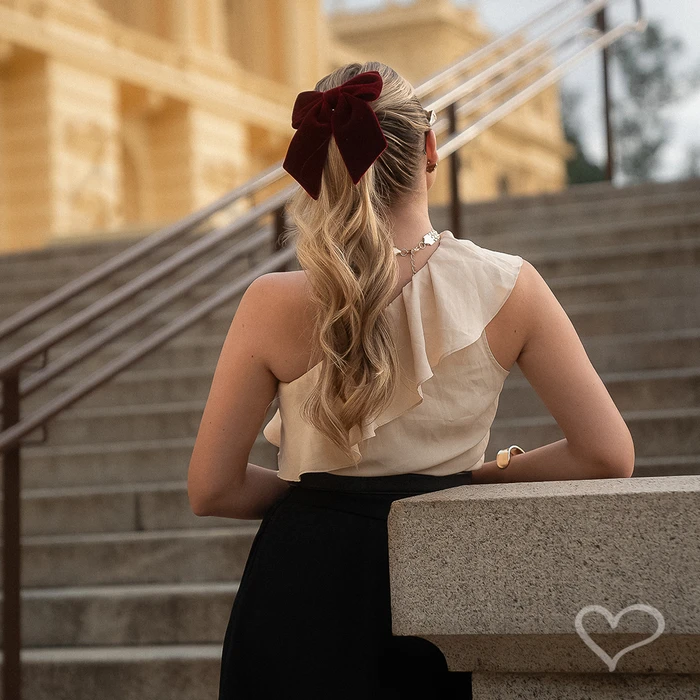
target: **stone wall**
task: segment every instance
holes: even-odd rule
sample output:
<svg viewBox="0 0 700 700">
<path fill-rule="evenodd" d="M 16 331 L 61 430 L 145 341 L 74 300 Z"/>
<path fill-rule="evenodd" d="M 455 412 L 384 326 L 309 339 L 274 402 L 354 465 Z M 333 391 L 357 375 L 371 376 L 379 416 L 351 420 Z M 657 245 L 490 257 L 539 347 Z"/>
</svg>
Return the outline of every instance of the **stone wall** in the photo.
<svg viewBox="0 0 700 700">
<path fill-rule="evenodd" d="M 700 476 L 660 477 L 471 485 L 403 499 L 392 504 L 389 521 L 393 634 L 423 636 L 441 649 L 451 671 L 472 671 L 474 700 L 507 700 L 511 698 L 698 698 L 700 693 Z"/>
</svg>

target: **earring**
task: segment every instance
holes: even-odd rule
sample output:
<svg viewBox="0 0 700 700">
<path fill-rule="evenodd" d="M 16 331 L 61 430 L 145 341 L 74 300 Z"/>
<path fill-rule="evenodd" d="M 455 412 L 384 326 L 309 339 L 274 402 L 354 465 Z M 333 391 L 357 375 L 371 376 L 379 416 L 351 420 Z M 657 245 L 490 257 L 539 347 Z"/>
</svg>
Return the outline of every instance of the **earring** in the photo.
<svg viewBox="0 0 700 700">
<path fill-rule="evenodd" d="M 427 172 L 432 173 L 437 168 L 438 164 L 437 162 L 432 164 L 431 165 L 430 163 L 426 169 Z"/>
</svg>

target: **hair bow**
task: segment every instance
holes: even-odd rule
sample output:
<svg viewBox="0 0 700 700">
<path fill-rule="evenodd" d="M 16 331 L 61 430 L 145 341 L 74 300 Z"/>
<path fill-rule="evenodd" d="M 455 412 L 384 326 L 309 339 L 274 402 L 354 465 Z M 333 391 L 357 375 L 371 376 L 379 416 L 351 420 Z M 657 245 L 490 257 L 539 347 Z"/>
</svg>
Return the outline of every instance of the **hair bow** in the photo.
<svg viewBox="0 0 700 700">
<path fill-rule="evenodd" d="M 297 95 L 292 115 L 292 125 L 297 131 L 291 141 L 282 167 L 298 181 L 311 197 L 318 199 L 324 166 L 326 161 L 330 139 L 332 135 L 354 184 L 358 183 L 362 176 L 388 145 L 376 114 L 368 103 L 377 99 L 381 93 L 383 81 L 379 71 L 369 71 L 358 74 L 339 86 L 323 91 L 304 91 Z"/>
</svg>

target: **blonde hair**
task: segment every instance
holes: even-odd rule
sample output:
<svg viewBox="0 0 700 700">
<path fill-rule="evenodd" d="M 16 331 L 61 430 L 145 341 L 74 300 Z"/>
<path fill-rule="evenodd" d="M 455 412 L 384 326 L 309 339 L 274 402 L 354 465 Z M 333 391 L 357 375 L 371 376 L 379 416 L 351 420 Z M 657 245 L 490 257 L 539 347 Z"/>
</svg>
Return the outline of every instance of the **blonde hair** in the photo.
<svg viewBox="0 0 700 700">
<path fill-rule="evenodd" d="M 302 417 L 325 435 L 356 463 L 348 432 L 364 420 L 377 418 L 393 399 L 400 369 L 398 352 L 386 311 L 399 279 L 389 211 L 414 191 L 423 163 L 426 132 L 430 130 L 429 118 L 410 83 L 384 63 L 373 61 L 343 65 L 318 82 L 315 89 L 321 92 L 336 87 L 360 73 L 375 70 L 382 74 L 383 84 L 381 95 L 371 103 L 388 143 L 387 147 L 355 186 L 333 138 L 330 142 L 319 197 L 316 201 L 301 187 L 288 201 L 286 210 L 296 230 L 296 253 L 301 267 L 306 270 L 310 286 L 309 300 L 315 309 L 314 338 L 319 340 L 312 354 L 312 366 L 321 363 L 319 380 L 300 408 Z"/>
</svg>

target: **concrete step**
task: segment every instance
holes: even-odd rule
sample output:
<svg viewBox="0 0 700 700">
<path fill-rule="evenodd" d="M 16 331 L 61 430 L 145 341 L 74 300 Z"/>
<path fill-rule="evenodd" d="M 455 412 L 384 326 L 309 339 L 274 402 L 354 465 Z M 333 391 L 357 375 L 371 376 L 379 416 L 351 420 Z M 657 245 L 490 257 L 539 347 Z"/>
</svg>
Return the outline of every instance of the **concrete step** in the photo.
<svg viewBox="0 0 700 700">
<path fill-rule="evenodd" d="M 206 335 L 185 333 L 170 340 L 156 351 L 145 356 L 133 365 L 133 369 L 125 370 L 125 375 L 135 371 L 187 368 L 197 368 L 212 367 L 212 372 L 220 355 L 225 336 L 219 335 Z M 99 356 L 91 356 L 82 361 L 80 365 L 84 372 L 93 371 L 103 365 L 105 361 L 118 356 L 130 348 L 133 344 L 128 341 L 118 340 L 100 351 Z M 64 352 L 73 347 L 72 343 L 67 341 L 55 346 L 50 357 L 57 358 L 62 356 Z M 118 381 L 116 377 L 111 381 Z"/>
<path fill-rule="evenodd" d="M 173 303 L 141 322 L 125 333 L 122 337 L 133 342 L 147 337 L 155 330 L 161 328 L 172 320 L 181 318 L 184 312 L 189 311 L 199 302 L 193 299 L 184 299 Z M 201 334 L 220 333 L 223 341 L 244 291 L 223 304 L 216 310 L 186 329 L 182 333 Z M 57 326 L 64 318 L 55 312 L 53 317 L 48 316 L 38 319 L 28 326 L 19 330 L 7 338 L 0 340 L 0 353 L 7 353 L 25 344 Z M 68 346 L 72 347 L 95 335 L 97 331 L 104 329 L 123 318 L 132 309 L 138 304 L 128 303 L 117 307 L 93 320 L 89 324 L 74 332 L 70 336 L 55 347 Z"/>
<path fill-rule="evenodd" d="M 130 532 L 53 535 L 25 535 L 20 538 L 23 550 L 22 585 L 30 587 L 58 587 L 65 586 L 163 583 L 186 583 L 221 581 L 232 582 L 240 579 L 258 524 L 237 524 L 236 526 Z"/>
<path fill-rule="evenodd" d="M 637 298 L 566 305 L 566 310 L 574 323 L 580 335 L 596 335 L 613 331 L 624 333 L 645 330 L 663 330 L 700 325 L 698 321 L 698 304 L 689 303 L 689 296 L 682 287 L 676 295 L 660 298 Z M 188 328 L 184 333 L 188 335 L 203 335 L 220 339 L 221 345 L 234 317 L 239 297 L 225 304 Z M 79 330 L 66 339 L 50 353 L 50 357 L 60 357 L 65 348 L 74 347 L 118 319 L 111 314 L 100 317 L 87 327 Z M 120 339 L 131 344 L 148 337 L 155 331 L 181 316 L 178 312 L 166 311 L 133 329 Z M 0 352 L 8 353 L 44 332 L 50 330 L 50 326 L 43 324 L 30 334 L 28 329 L 0 345 Z M 104 357 L 100 354 L 95 356 L 99 366 L 104 365 Z M 543 273 L 541 264 L 536 266 L 546 281 L 548 275 Z M 700 240 L 696 251 L 700 259 Z M 689 280 L 690 293 L 695 293 Z M 81 362 L 81 374 L 85 371 Z M 697 298 L 698 294 L 694 294 L 690 299 Z M 152 352 L 159 353 L 162 347 Z"/>
<path fill-rule="evenodd" d="M 700 355 L 700 327 L 690 327 L 678 329 L 656 331 L 646 330 L 630 333 L 615 333 L 592 336 L 582 336 L 582 342 L 591 361 L 598 371 L 615 372 L 662 369 L 689 368 L 696 366 Z"/>
<path fill-rule="evenodd" d="M 526 256 L 541 252 L 561 252 L 631 243 L 669 241 L 700 236 L 700 195 L 697 210 L 693 215 L 682 215 L 673 210 L 669 214 L 622 220 L 618 222 L 606 220 L 598 223 L 589 223 L 584 219 L 558 219 L 552 230 L 544 229 L 538 223 L 520 222 L 515 231 L 502 230 L 488 235 L 469 231 L 466 237 L 485 247 L 508 252 L 516 247 L 519 254 Z M 22 274 L 22 269 L 0 280 L 0 318 L 5 318 L 18 309 L 58 288 L 87 268 L 76 268 L 72 272 L 53 277 L 48 274 Z M 70 303 L 70 308 L 83 308 L 139 273 L 153 266 L 153 261 L 149 260 L 138 266 L 130 266 L 105 282 L 83 293 Z M 221 273 L 214 282 L 206 284 L 209 289 L 219 287 L 223 282 L 235 279 L 239 269 L 232 265 L 232 269 Z M 195 261 L 178 273 L 179 277 L 199 266 L 202 261 Z M 173 281 L 166 280 L 154 285 L 153 289 L 168 287 Z M 201 259 L 209 259 L 218 255 L 214 251 Z M 204 294 L 199 288 L 191 293 L 196 296 Z M 256 259 L 265 259 L 264 250 Z"/>
<path fill-rule="evenodd" d="M 172 302 L 170 308 L 187 309 L 193 305 L 193 300 L 199 301 L 218 291 L 250 270 L 253 265 L 264 260 L 265 255 L 261 254 L 237 259 L 208 283 L 197 286 L 178 299 Z M 45 289 L 33 280 L 28 281 L 26 289 L 23 282 L 18 280 L 3 281 L 2 285 L 8 292 L 0 297 L 0 319 L 8 318 L 66 283 L 69 279 L 57 280 L 47 279 L 47 283 L 59 282 L 49 289 Z M 109 293 L 137 277 L 139 272 L 130 269 L 128 276 L 123 274 L 119 279 L 110 280 L 110 284 L 100 284 L 83 292 L 63 304 L 60 311 L 50 313 L 59 318 L 65 318 L 82 310 L 105 297 Z M 182 279 L 193 270 L 202 265 L 189 265 L 189 267 L 150 286 L 133 297 L 119 305 L 118 309 L 133 308 L 154 297 L 159 293 L 172 287 L 175 281 Z"/>
<path fill-rule="evenodd" d="M 116 485 L 180 481 L 186 480 L 189 461 L 194 447 L 195 435 L 171 439 L 151 438 L 147 440 L 116 443 L 84 444 L 58 446 L 50 444 L 32 444 L 23 446 L 21 452 L 22 487 L 26 489 L 55 488 L 78 486 Z"/>
<path fill-rule="evenodd" d="M 568 222 L 596 223 L 605 225 L 625 222 L 629 219 L 640 219 L 671 215 L 697 216 L 700 211 L 700 192 L 657 192 L 644 197 L 636 196 L 598 202 L 595 206 L 590 202 L 555 202 L 548 206 L 525 210 L 514 208 L 502 207 L 484 211 L 480 213 L 467 204 L 463 206 L 466 237 L 477 236 L 489 239 L 506 234 L 514 234 L 523 229 L 530 231 L 540 230 L 545 236 L 550 228 L 559 229 Z"/>
<path fill-rule="evenodd" d="M 535 253 L 524 257 L 537 268 L 545 279 L 565 276 L 622 272 L 668 268 L 696 266 L 700 257 L 700 237 L 670 241 L 631 243 L 612 246 L 598 247 L 580 251 L 573 255 L 567 252 L 556 251 Z M 517 249 L 502 251 L 519 254 Z"/>
<path fill-rule="evenodd" d="M 587 336 L 581 337 L 585 346 L 596 358 L 594 364 L 602 370 L 639 369 L 669 366 L 688 367 L 693 365 L 700 350 L 700 329 L 689 328 L 680 330 L 644 331 L 640 333 Z M 214 336 L 184 336 L 176 339 L 139 361 L 132 370 L 127 370 L 96 391 L 108 391 L 110 387 L 123 383 L 132 386 L 136 378 L 145 382 L 148 371 L 180 371 L 179 368 L 202 368 L 211 367 L 212 376 L 222 348 L 223 338 Z M 98 368 L 108 359 L 116 356 L 129 348 L 130 343 L 118 342 L 100 357 L 90 357 L 80 364 L 80 372 L 72 370 L 64 377 L 53 381 L 51 386 L 67 386 L 74 376 L 81 376 Z M 620 344 L 624 344 L 624 364 L 619 363 Z M 91 405 L 87 396 L 83 405 Z M 672 364 L 663 364 L 661 358 Z"/>
<path fill-rule="evenodd" d="M 32 275 L 21 275 L 21 271 L 11 275 L 0 275 L 0 299 L 5 305 L 0 318 L 5 318 L 11 308 L 10 304 L 22 304 L 27 305 L 53 292 L 94 267 L 80 262 L 73 270 L 56 272 L 50 269 L 41 274 L 35 269 Z M 74 300 L 67 302 L 73 306 L 84 307 L 113 290 L 132 280 L 144 271 L 152 269 L 156 261 L 169 258 L 171 253 L 165 251 L 139 265 L 130 265 L 84 291 Z M 249 269 L 254 263 L 266 260 L 267 252 L 263 247 L 232 263 L 207 282 L 203 283 L 187 294 L 194 296 L 201 295 L 199 288 L 218 289 L 224 282 L 236 279 L 241 269 Z M 151 285 L 144 295 L 152 294 L 153 290 L 169 288 L 175 279 L 181 279 L 194 270 L 202 266 L 204 262 L 217 258 L 223 250 L 227 250 L 237 238 L 222 245 L 190 262 L 164 279 Z M 293 260 L 292 265 L 298 264 Z"/>
<path fill-rule="evenodd" d="M 50 279 L 62 278 L 66 281 L 92 269 L 112 258 L 122 251 L 96 248 L 85 252 L 64 250 L 59 254 L 49 256 L 25 255 L 3 256 L 0 260 L 3 281 L 21 281 L 28 278 L 41 276 Z M 185 242 L 150 251 L 141 259 L 132 263 L 114 273 L 115 278 L 131 278 L 138 272 L 142 272 L 187 246 Z"/>
<path fill-rule="evenodd" d="M 562 191 L 534 194 L 512 195 L 476 202 L 466 202 L 469 212 L 474 216 L 499 210 L 504 211 L 518 211 L 524 214 L 528 214 L 540 209 L 569 204 L 577 205 L 583 203 L 599 207 L 609 203 L 631 200 L 643 201 L 646 197 L 675 193 L 697 193 L 700 189 L 700 178 L 691 178 L 672 181 L 656 182 L 652 181 L 616 187 L 607 182 L 598 182 L 573 185 Z"/>
<path fill-rule="evenodd" d="M 78 273 L 90 270 L 140 242 L 144 237 L 138 237 L 128 241 L 96 241 L 89 244 L 65 244 L 46 247 L 40 250 L 19 252 L 0 256 L 0 277 L 4 280 L 42 276 L 48 278 L 72 278 Z M 142 259 L 130 264 L 114 274 L 132 276 L 134 270 L 142 271 L 151 268 L 156 261 L 164 260 L 202 238 L 205 232 L 212 229 L 208 227 L 199 233 L 183 237 L 165 244 L 147 253 Z M 260 230 L 261 225 L 249 227 L 217 244 L 219 248 L 230 247 L 231 243 L 246 237 L 253 231 Z M 204 256 L 212 254 L 208 252 Z"/>
<path fill-rule="evenodd" d="M 117 410 L 121 405 L 129 404 L 142 415 L 144 409 L 136 404 L 163 404 L 201 397 L 206 400 L 215 368 L 213 363 L 202 369 L 177 369 L 170 367 L 159 369 L 129 370 L 122 373 L 77 404 L 78 408 L 70 408 L 54 421 L 53 435 L 64 435 L 60 423 L 74 411 L 79 420 L 93 418 L 87 411 L 91 407 L 109 406 L 109 410 Z M 688 304 L 688 295 L 656 299 L 633 299 L 568 305 L 566 311 L 581 338 L 648 331 L 671 331 L 682 328 L 700 328 L 700 304 Z M 28 398 L 27 406 L 31 408 L 39 405 L 78 378 L 86 376 L 88 370 L 80 363 L 70 373 Z M 69 430 L 75 434 L 75 441 L 81 442 L 88 429 L 86 422 L 84 430 Z M 98 439 L 112 440 L 111 434 L 93 433 Z M 599 371 L 607 371 L 605 364 L 598 366 Z M 114 415 L 108 411 L 107 418 L 111 421 Z M 176 383 L 171 380 L 176 376 L 180 381 Z M 58 444 L 66 444 L 62 437 Z M 123 415 L 118 411 L 117 419 Z M 167 407 L 161 410 L 167 413 Z"/>
<path fill-rule="evenodd" d="M 591 274 L 637 272 L 641 270 L 658 270 L 676 267 L 697 267 L 700 260 L 700 236 L 696 239 L 630 244 L 591 249 L 573 256 L 562 252 L 541 253 L 527 257 L 545 279 Z M 186 331 L 188 333 L 225 334 L 235 313 L 236 300 L 231 300 Z M 44 318 L 18 332 L 10 338 L 0 342 L 0 352 L 8 352 L 54 327 L 56 320 L 50 321 Z M 96 329 L 105 328 L 122 316 L 123 310 L 117 309 L 105 314 L 71 336 L 63 343 L 71 345 L 92 336 Z M 125 338 L 140 339 L 147 336 L 151 331 L 180 316 L 182 312 L 169 309 L 162 311 L 130 332 Z"/>
<path fill-rule="evenodd" d="M 145 440 L 132 440 L 117 442 L 59 445 L 50 444 L 24 446 L 22 450 L 22 488 L 50 488 L 68 486 L 92 486 L 104 484 L 135 484 L 186 480 L 195 439 L 195 432 L 187 436 L 167 439 L 150 436 Z M 277 468 L 278 448 L 267 441 L 260 432 L 252 449 L 249 461 L 263 467 Z"/>
<path fill-rule="evenodd" d="M 637 458 L 665 458 L 684 457 L 700 455 L 700 408 L 669 408 L 649 410 L 636 410 L 620 411 L 632 435 Z M 552 416 L 535 416 L 504 418 L 496 418 L 492 427 L 486 461 L 495 459 L 495 451 L 504 445 L 517 444 L 527 451 L 560 440 L 565 436 Z M 679 470 L 674 474 L 700 473 L 696 471 L 690 472 L 681 470 L 689 468 L 689 464 L 679 464 Z M 562 479 L 568 478 L 563 474 Z"/>
<path fill-rule="evenodd" d="M 210 390 L 214 369 L 213 365 L 205 368 L 172 368 L 135 370 L 122 373 L 111 382 L 90 394 L 76 404 L 76 408 L 114 408 L 120 406 L 130 406 L 186 402 L 192 400 L 205 402 Z M 608 372 L 601 366 L 596 367 L 606 385 L 615 387 L 627 395 L 625 387 L 638 386 L 643 394 L 636 394 L 631 400 L 643 403 L 639 407 L 650 407 L 649 403 L 661 405 L 668 401 L 700 401 L 700 386 L 694 395 L 687 393 L 696 381 L 700 366 L 651 370 L 638 370 L 623 372 Z M 27 415 L 46 402 L 47 393 L 28 396 L 24 404 Z M 52 382 L 52 395 L 71 386 L 72 377 L 63 377 Z M 512 390 L 516 387 L 510 382 L 503 391 Z M 622 394 L 614 399 L 624 400 Z M 515 368 L 508 379 L 512 380 Z M 530 385 L 523 379 L 524 385 Z"/>
<path fill-rule="evenodd" d="M 574 304 L 605 302 L 634 299 L 652 299 L 686 295 L 690 297 L 697 296 L 700 289 L 700 266 L 689 265 L 687 266 L 655 268 L 552 277 L 546 280 L 559 301 L 565 308 Z"/>
<path fill-rule="evenodd" d="M 88 444 L 152 439 L 156 437 L 167 439 L 197 434 L 206 401 L 201 399 L 162 403 L 131 404 L 67 409 L 52 419 L 49 424 L 49 441 L 52 446 Z M 31 440 L 43 437 L 39 428 L 26 437 Z"/>
<path fill-rule="evenodd" d="M 210 527 L 238 526 L 242 521 L 216 517 L 204 518 L 194 515 L 190 507 L 187 492 L 187 479 L 173 482 L 151 482 L 23 489 L 21 495 L 21 532 L 25 535 L 61 535 L 89 533 L 142 532 L 147 531 Z"/>
<path fill-rule="evenodd" d="M 637 457 L 635 464 L 634 477 L 650 477 L 684 475 L 695 475 L 700 474 L 700 454 L 693 455 L 663 455 L 656 457 Z"/>
<path fill-rule="evenodd" d="M 95 233 L 91 238 L 67 239 L 61 239 L 53 241 L 39 248 L 7 252 L 0 255 L 0 265 L 23 260 L 40 260 L 70 256 L 75 257 L 97 253 L 109 255 L 114 255 L 137 243 L 159 229 L 158 225 L 141 226 L 140 228 L 129 231 Z M 178 240 L 182 241 L 187 239 L 192 240 L 197 236 L 195 232 L 189 234 L 185 234 Z"/>
<path fill-rule="evenodd" d="M 88 409 L 66 412 L 54 420 L 49 429 L 50 446 L 67 445 L 77 445 L 104 441 L 116 441 L 143 440 L 157 436 L 164 439 L 196 435 L 203 408 L 203 402 L 192 402 L 146 406 L 131 406 L 97 409 Z M 674 423 L 680 428 L 695 409 L 681 406 L 658 410 L 658 415 L 666 417 L 659 423 L 668 431 L 667 423 Z M 655 440 L 654 430 L 647 433 L 639 433 L 638 454 L 651 454 L 646 444 Z M 634 416 L 637 421 L 656 411 L 646 410 L 627 411 L 625 415 Z M 697 443 L 697 450 L 700 451 L 700 423 L 695 433 L 691 434 L 689 445 Z M 539 416 L 529 416 L 528 420 L 539 420 Z M 678 444 L 686 438 L 678 436 Z M 683 436 L 688 432 L 683 427 Z"/>
<path fill-rule="evenodd" d="M 561 252 L 572 254 L 587 250 L 630 244 L 664 242 L 700 238 L 700 211 L 692 215 L 675 215 L 648 217 L 644 219 L 629 218 L 623 221 L 612 223 L 588 222 L 584 219 L 579 219 L 573 224 L 568 220 L 546 229 L 536 223 L 522 222 L 519 227 L 509 231 L 504 230 L 490 235 L 479 235 L 475 241 L 484 247 L 507 252 L 515 250 L 525 258 L 542 253 Z"/>
<path fill-rule="evenodd" d="M 627 298 L 650 298 L 683 294 L 695 294 L 700 287 L 700 266 L 688 265 L 687 266 L 641 269 L 551 277 L 547 279 L 549 286 L 563 305 L 587 301 L 608 301 Z M 194 300 L 198 301 L 209 297 L 219 291 L 225 282 L 221 281 L 199 285 L 184 299 L 177 301 L 172 308 L 183 310 L 191 308 Z M 2 302 L 0 294 L 0 307 L 5 308 L 6 304 L 12 304 L 16 310 L 25 307 L 30 302 Z M 83 304 L 74 308 L 81 309 L 88 305 L 87 299 L 83 298 Z M 97 295 L 90 298 L 90 304 L 101 297 Z M 152 293 L 142 296 L 148 299 Z M 132 308 L 136 303 L 129 303 Z"/>
<path fill-rule="evenodd" d="M 36 648 L 86 646 L 114 647 L 118 646 L 221 643 L 239 584 L 235 582 L 200 583 L 135 584 L 49 588 L 23 588 L 21 592 L 23 646 Z"/>
<path fill-rule="evenodd" d="M 56 290 L 81 275 L 91 270 L 96 265 L 90 265 L 91 259 L 84 261 L 78 259 L 71 269 L 56 270 L 49 268 L 45 270 L 33 269 L 33 273 L 16 266 L 12 267 L 7 275 L 0 277 L 0 298 L 7 303 L 24 301 L 28 303 Z M 103 280 L 80 293 L 75 299 L 65 303 L 85 306 L 109 292 L 134 279 L 143 273 L 152 270 L 158 262 L 168 260 L 171 256 L 180 251 L 180 247 L 152 253 L 143 260 L 129 265 L 113 273 Z M 208 262 L 217 259 L 235 244 L 247 238 L 240 234 L 235 237 L 218 243 L 214 248 L 185 263 L 178 269 L 170 273 L 164 278 L 151 284 L 142 295 L 147 295 L 155 290 L 167 289 L 177 280 L 182 279 Z M 218 288 L 224 282 L 235 280 L 242 270 L 248 269 L 254 264 L 266 260 L 270 252 L 267 245 L 262 245 L 237 258 L 205 283 Z M 269 227 L 262 227 L 246 235 L 268 231 Z M 31 267 L 34 263 L 27 261 L 26 266 Z M 197 289 L 187 293 L 195 294 Z"/>
<path fill-rule="evenodd" d="M 28 649 L 21 650 L 23 699 L 40 700 L 133 700 L 144 698 L 166 698 L 170 700 L 200 700 L 217 697 L 222 649 L 222 643 L 105 647 L 87 647 Z"/>
<path fill-rule="evenodd" d="M 566 311 L 580 336 L 593 336 L 601 334 L 626 333 L 660 330 L 672 330 L 681 328 L 700 327 L 700 306 L 695 299 L 683 295 L 658 299 L 632 299 L 617 301 L 577 304 L 568 306 Z"/>
<path fill-rule="evenodd" d="M 86 396 L 75 405 L 83 408 L 177 402 L 195 399 L 206 400 L 211 386 L 217 358 L 206 367 L 165 367 L 157 369 L 133 370 L 124 371 L 105 384 Z M 70 374 L 56 378 L 51 383 L 51 391 L 42 391 L 28 396 L 23 404 L 29 412 L 45 403 L 47 396 L 56 395 L 59 391 L 69 389 L 81 374 L 79 370 L 72 370 Z M 86 373 L 83 367 L 82 376 Z"/>
<path fill-rule="evenodd" d="M 138 336 L 146 328 L 162 325 L 164 316 L 169 318 L 178 317 L 202 301 L 238 279 L 267 258 L 265 251 L 259 250 L 252 254 L 234 261 L 223 271 L 208 281 L 207 287 L 202 289 L 194 288 L 172 301 L 153 317 L 131 331 L 132 335 Z M 84 292 L 47 314 L 40 317 L 11 336 L 0 341 L 0 347 L 3 351 L 18 347 L 24 339 L 33 338 L 102 299 L 110 291 L 99 287 Z M 93 333 L 93 328 L 101 328 L 123 317 L 130 311 L 139 307 L 165 290 L 169 290 L 177 281 L 184 278 L 190 271 L 200 266 L 193 264 L 188 270 L 179 272 L 175 277 L 169 276 L 121 303 L 76 333 L 76 337 L 83 338 Z M 7 318 L 30 305 L 33 301 L 15 290 L 18 297 L 6 300 L 3 305 L 3 318 Z M 232 316 L 242 293 L 226 304 Z M 133 273 L 125 281 L 129 281 L 137 275 Z"/>
<path fill-rule="evenodd" d="M 28 534 L 63 534 L 85 532 L 87 522 L 91 532 L 133 531 L 204 526 L 204 520 L 193 515 L 189 507 L 186 481 L 131 483 L 107 486 L 103 485 L 72 487 L 25 488 L 23 492 L 23 533 Z M 622 412 L 643 410 L 693 408 L 700 405 L 700 366 L 686 369 L 652 370 L 600 374 L 616 405 Z M 522 416 L 550 416 L 547 408 L 522 374 L 517 377 L 513 374 L 506 380 L 496 419 L 507 419 Z"/>
<path fill-rule="evenodd" d="M 630 371 L 629 372 L 598 373 L 620 412 L 649 409 L 669 409 L 692 408 L 700 406 L 700 365 L 691 368 Z M 532 416 L 549 415 L 549 411 L 522 373 L 516 378 L 513 373 L 507 378 L 499 403 L 499 418 L 515 418 L 519 416 Z"/>
</svg>

